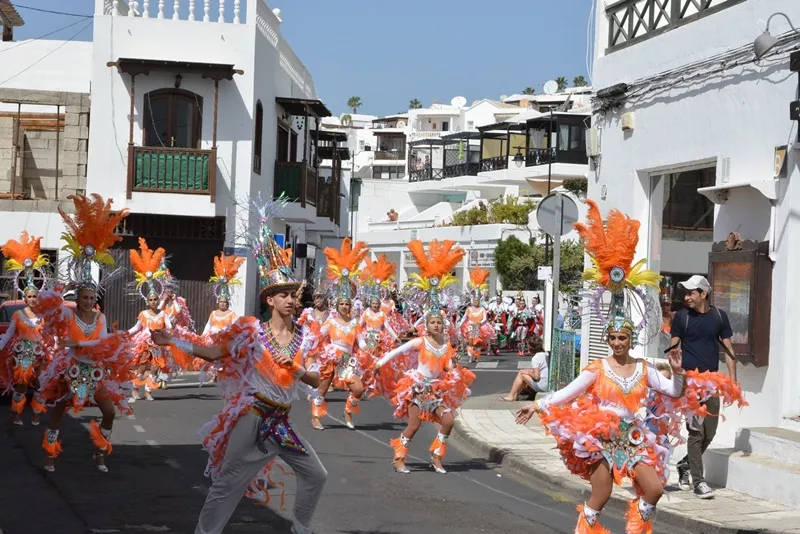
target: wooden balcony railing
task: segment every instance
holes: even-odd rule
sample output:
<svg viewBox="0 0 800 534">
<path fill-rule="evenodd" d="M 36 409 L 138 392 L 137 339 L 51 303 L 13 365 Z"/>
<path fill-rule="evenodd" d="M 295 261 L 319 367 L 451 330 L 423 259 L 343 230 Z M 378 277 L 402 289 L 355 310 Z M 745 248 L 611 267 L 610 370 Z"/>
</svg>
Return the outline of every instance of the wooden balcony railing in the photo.
<svg viewBox="0 0 800 534">
<path fill-rule="evenodd" d="M 543 165 L 557 162 L 557 151 L 553 148 L 549 149 L 529 148 L 526 157 L 526 166 L 534 166 Z"/>
<path fill-rule="evenodd" d="M 308 166 L 303 162 L 286 162 L 276 161 L 275 166 L 273 197 L 278 198 L 282 194 L 291 202 L 299 202 L 303 208 L 308 204 L 315 206 L 317 201 L 317 174 L 316 170 Z"/>
<path fill-rule="evenodd" d="M 498 156 L 494 157 L 481 159 L 480 166 L 482 172 L 492 171 L 497 170 L 503 170 L 508 168 L 508 156 Z"/>
<path fill-rule="evenodd" d="M 216 149 L 205 150 L 177 148 L 129 146 L 128 185 L 128 196 L 132 192 L 148 192 L 194 194 L 210 195 L 212 203 L 215 199 L 216 171 Z"/>
</svg>

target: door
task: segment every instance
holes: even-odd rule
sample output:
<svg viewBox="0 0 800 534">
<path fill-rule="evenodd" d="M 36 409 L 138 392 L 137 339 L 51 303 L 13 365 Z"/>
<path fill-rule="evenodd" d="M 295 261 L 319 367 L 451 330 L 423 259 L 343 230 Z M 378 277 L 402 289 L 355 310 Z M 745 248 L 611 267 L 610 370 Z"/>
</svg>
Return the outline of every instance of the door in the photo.
<svg viewBox="0 0 800 534">
<path fill-rule="evenodd" d="M 144 95 L 144 104 L 145 112 L 143 130 L 143 146 L 178 148 L 200 148 L 200 143 L 202 128 L 202 97 L 191 92 L 178 89 L 164 89 L 150 92 Z"/>
</svg>

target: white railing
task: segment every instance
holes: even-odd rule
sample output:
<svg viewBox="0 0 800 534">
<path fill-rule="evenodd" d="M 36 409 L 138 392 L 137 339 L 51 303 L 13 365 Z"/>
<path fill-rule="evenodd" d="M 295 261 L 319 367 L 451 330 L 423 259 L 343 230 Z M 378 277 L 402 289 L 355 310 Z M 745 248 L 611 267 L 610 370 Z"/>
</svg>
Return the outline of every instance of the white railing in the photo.
<svg viewBox="0 0 800 534">
<path fill-rule="evenodd" d="M 103 14 L 114 16 L 125 16 L 130 17 L 196 21 L 241 24 L 241 0 L 130 0 L 126 2 L 122 0 L 103 0 Z M 232 6 L 232 15 L 226 21 L 226 6 Z"/>
<path fill-rule="evenodd" d="M 411 140 L 428 139 L 436 139 L 441 137 L 442 133 L 438 131 L 416 131 L 411 133 Z"/>
</svg>

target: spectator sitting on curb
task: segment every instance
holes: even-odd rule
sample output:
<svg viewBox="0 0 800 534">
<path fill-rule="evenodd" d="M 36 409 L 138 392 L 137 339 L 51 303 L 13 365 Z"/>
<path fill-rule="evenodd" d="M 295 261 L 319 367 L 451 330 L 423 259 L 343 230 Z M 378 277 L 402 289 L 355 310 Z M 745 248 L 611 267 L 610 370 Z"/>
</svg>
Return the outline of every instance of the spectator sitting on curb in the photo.
<svg viewBox="0 0 800 534">
<path fill-rule="evenodd" d="M 538 392 L 546 392 L 548 389 L 548 362 L 549 354 L 543 351 L 543 346 L 538 338 L 533 347 L 534 356 L 531 361 L 533 367 L 529 369 L 524 369 L 520 370 L 515 378 L 510 391 L 508 395 L 502 397 L 498 400 L 509 402 L 518 401 L 520 394 L 525 391 L 533 394 L 532 401 Z"/>
</svg>

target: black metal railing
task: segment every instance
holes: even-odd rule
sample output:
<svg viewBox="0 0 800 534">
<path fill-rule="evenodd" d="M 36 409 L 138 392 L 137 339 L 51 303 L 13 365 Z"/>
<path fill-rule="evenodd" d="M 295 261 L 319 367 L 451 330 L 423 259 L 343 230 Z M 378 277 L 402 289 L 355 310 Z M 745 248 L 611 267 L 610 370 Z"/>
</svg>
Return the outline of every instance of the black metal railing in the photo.
<svg viewBox="0 0 800 534">
<path fill-rule="evenodd" d="M 526 166 L 534 166 L 555 163 L 557 159 L 557 152 L 555 148 L 545 149 L 529 148 L 526 155 Z"/>
<path fill-rule="evenodd" d="M 606 7 L 606 14 L 609 24 L 608 50 L 612 51 L 660 34 L 744 1 L 745 0 L 721 0 L 714 2 L 710 0 L 622 0 Z"/>
<path fill-rule="evenodd" d="M 413 170 L 409 172 L 409 182 L 414 182 L 436 180 L 441 180 L 443 177 L 443 169 L 433 169 L 429 168 L 427 169 Z"/>
<path fill-rule="evenodd" d="M 444 178 L 449 178 L 461 176 L 476 176 L 480 170 L 481 166 L 479 162 L 472 162 L 468 163 L 463 163 L 448 165 L 443 168 L 443 174 Z"/>
<path fill-rule="evenodd" d="M 497 156 L 495 157 L 482 159 L 480 163 L 480 170 L 483 172 L 499 170 L 503 170 L 508 168 L 508 157 L 504 156 Z"/>
</svg>

